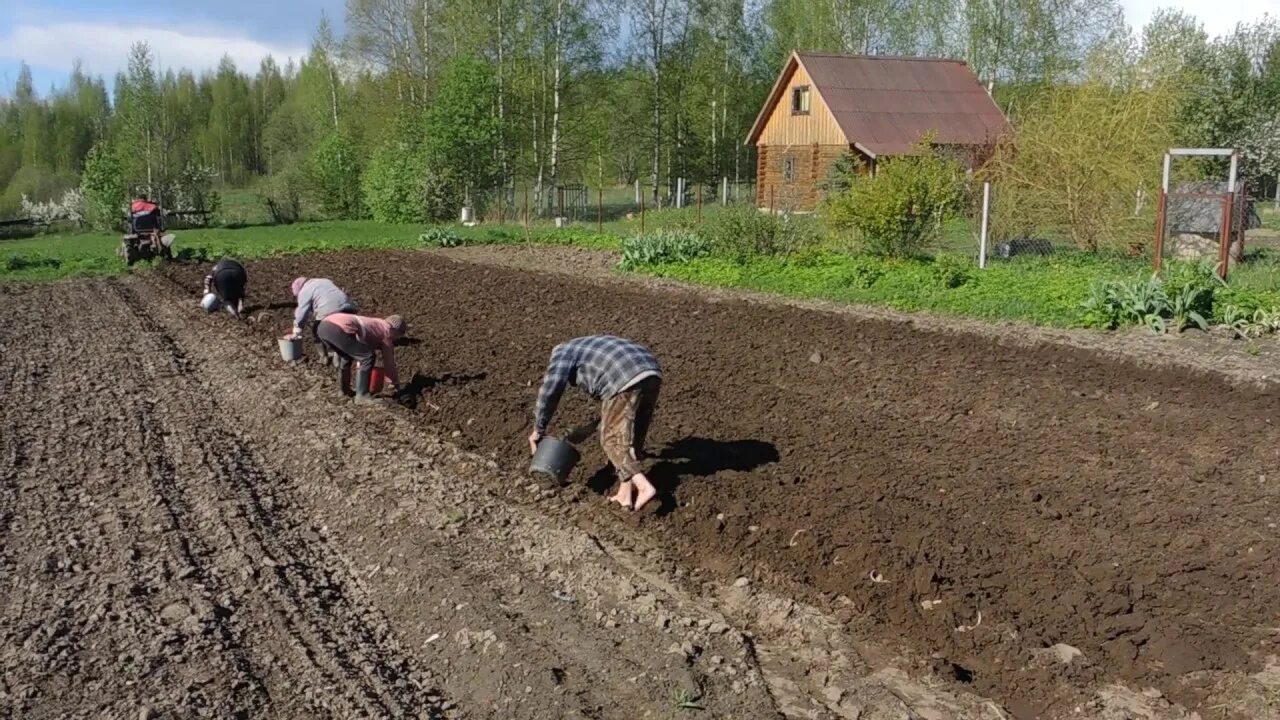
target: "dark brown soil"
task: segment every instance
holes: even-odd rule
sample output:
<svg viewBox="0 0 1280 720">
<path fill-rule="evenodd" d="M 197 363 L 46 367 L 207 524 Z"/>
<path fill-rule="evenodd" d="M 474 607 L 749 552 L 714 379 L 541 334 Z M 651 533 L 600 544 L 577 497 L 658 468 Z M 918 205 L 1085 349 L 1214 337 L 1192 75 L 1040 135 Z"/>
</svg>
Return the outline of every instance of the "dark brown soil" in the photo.
<svg viewBox="0 0 1280 720">
<path fill-rule="evenodd" d="M 1203 709 L 1220 677 L 1259 670 L 1266 656 L 1280 653 L 1274 597 L 1280 562 L 1275 549 L 1280 398 L 1208 375 L 1168 369 L 1158 372 L 1056 345 L 1012 349 L 988 338 L 914 330 L 904 324 L 707 298 L 692 292 L 654 292 L 459 262 L 423 253 L 352 253 L 257 262 L 249 267 L 259 349 L 289 326 L 288 281 L 297 274 L 328 276 L 352 291 L 368 313 L 405 313 L 411 325 L 411 343 L 398 354 L 419 419 L 516 471 L 528 462 L 525 443 L 536 387 L 552 345 L 572 336 L 606 331 L 650 344 L 665 365 L 663 400 L 651 439 L 654 477 L 664 492 L 660 508 L 628 522 L 726 580 L 742 575 L 799 592 L 839 613 L 855 632 L 930 657 L 938 674 L 994 698 L 1020 719 L 1060 713 L 1083 692 L 1116 680 L 1153 687 L 1190 709 Z M 572 481 L 603 491 L 612 481 L 593 442 Z M 185 301 L 196 299 L 203 267 L 171 266 L 164 271 Z M 1079 648 L 1085 657 L 1067 665 L 1039 662 L 1037 651 L 1059 643 Z M 578 397 L 563 404 L 555 427 L 565 429 L 596 410 Z M 610 513 L 603 500 L 590 495 L 587 513 Z"/>
</svg>

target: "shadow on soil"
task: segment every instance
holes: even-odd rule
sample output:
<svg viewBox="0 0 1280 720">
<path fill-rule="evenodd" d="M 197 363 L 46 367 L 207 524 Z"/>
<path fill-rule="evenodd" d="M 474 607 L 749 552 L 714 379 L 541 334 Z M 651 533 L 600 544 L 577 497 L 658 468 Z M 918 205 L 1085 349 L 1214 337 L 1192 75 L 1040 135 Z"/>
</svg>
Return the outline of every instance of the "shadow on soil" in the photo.
<svg viewBox="0 0 1280 720">
<path fill-rule="evenodd" d="M 396 401 L 403 405 L 412 409 L 417 409 L 419 403 L 424 402 L 422 398 L 425 393 L 439 386 L 459 387 L 474 382 L 483 381 L 487 376 L 486 372 L 457 374 L 446 373 L 438 377 L 434 377 L 416 373 L 407 385 L 397 394 Z"/>
<path fill-rule="evenodd" d="M 656 455 L 647 475 L 658 490 L 659 509 L 655 513 L 660 516 L 669 514 L 677 508 L 675 493 L 680 484 L 687 478 L 710 477 L 724 471 L 749 472 L 761 466 L 777 462 L 781 458 L 773 443 L 756 440 L 740 440 L 728 441 L 690 436 L 668 444 Z M 611 466 L 607 465 L 592 476 L 588 482 L 590 489 L 602 494 L 608 492 L 616 481 L 616 474 Z"/>
</svg>

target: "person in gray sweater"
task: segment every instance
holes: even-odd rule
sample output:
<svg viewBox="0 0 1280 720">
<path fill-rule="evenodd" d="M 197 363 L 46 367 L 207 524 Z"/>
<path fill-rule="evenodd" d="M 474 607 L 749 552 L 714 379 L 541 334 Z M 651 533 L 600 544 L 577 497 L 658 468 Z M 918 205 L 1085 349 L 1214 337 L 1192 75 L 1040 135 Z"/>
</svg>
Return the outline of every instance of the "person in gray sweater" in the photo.
<svg viewBox="0 0 1280 720">
<path fill-rule="evenodd" d="M 358 305 L 329 279 L 297 277 L 292 281 L 290 289 L 297 300 L 297 306 L 294 317 L 293 337 L 301 337 L 302 329 L 309 325 L 322 362 L 326 364 L 336 360 L 325 343 L 320 340 L 318 330 L 320 323 L 329 316 L 338 313 L 357 313 Z"/>
</svg>

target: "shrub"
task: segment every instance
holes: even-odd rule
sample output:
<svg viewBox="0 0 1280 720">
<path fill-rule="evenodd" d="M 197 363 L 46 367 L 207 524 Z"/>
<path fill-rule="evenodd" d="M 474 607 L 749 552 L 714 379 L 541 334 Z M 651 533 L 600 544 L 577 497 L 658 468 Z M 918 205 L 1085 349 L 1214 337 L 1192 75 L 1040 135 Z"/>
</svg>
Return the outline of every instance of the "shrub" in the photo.
<svg viewBox="0 0 1280 720">
<path fill-rule="evenodd" d="M 619 267 L 624 270 L 631 270 L 642 266 L 666 263 L 685 263 L 710 252 L 710 245 L 702 238 L 689 230 L 679 229 L 662 229 L 631 237 L 623 241 L 622 258 Z"/>
<path fill-rule="evenodd" d="M 349 134 L 343 130 L 334 130 L 319 143 L 311 154 L 307 167 L 308 187 L 319 209 L 329 217 L 347 219 L 364 217 L 364 201 L 361 188 L 361 177 L 363 169 L 360 163 L 361 154 Z"/>
<path fill-rule="evenodd" d="M 1013 120 L 1016 131 L 1001 139 L 994 156 L 982 174 L 993 182 L 993 231 L 999 239 L 1029 233 L 1053 232 L 1067 236 L 1079 249 L 1133 251 L 1143 249 L 1152 237 L 1150 217 L 1134 218 L 1135 194 L 1142 190 L 1151 198 L 1160 180 L 1161 155 L 1174 143 L 1175 124 L 1169 120 L 1175 116 L 1179 95 L 1173 85 L 1156 83 L 1140 89 L 1093 81 L 1047 88 L 1028 98 Z"/>
<path fill-rule="evenodd" d="M 70 222 L 78 225 L 83 222 L 85 209 L 83 195 L 79 189 L 72 189 L 64 192 L 61 201 L 33 202 L 25 195 L 22 196 L 21 207 L 21 214 L 41 224 L 49 224 L 57 222 Z"/>
<path fill-rule="evenodd" d="M 302 214 L 302 196 L 305 183 L 304 173 L 295 165 L 288 165 L 261 183 L 257 192 L 267 207 L 273 224 L 288 224 L 298 221 Z"/>
<path fill-rule="evenodd" d="M 421 243 L 429 245 L 446 248 L 458 247 L 464 244 L 465 240 L 450 228 L 437 226 L 429 228 L 418 237 Z"/>
<path fill-rule="evenodd" d="M 1227 304 L 1222 307 L 1221 321 L 1235 336 L 1242 339 L 1253 338 L 1280 332 L 1280 307 L 1268 309 L 1250 309 L 1232 304 Z"/>
<path fill-rule="evenodd" d="M 422 170 L 421 187 L 424 217 L 429 221 L 442 221 L 457 220 L 459 212 L 464 201 L 462 185 L 453 171 L 442 168 L 427 167 Z"/>
<path fill-rule="evenodd" d="M 123 219 L 124 204 L 127 200 L 127 185 L 123 176 L 123 166 L 113 146 L 103 140 L 93 146 L 86 157 L 81 183 L 86 220 L 95 229 L 104 231 L 119 230 Z"/>
<path fill-rule="evenodd" d="M 840 231 L 852 231 L 868 253 L 887 257 L 907 257 L 921 254 L 929 243 L 939 235 L 943 220 L 954 211 L 959 201 L 962 185 L 960 165 L 956 161 L 939 156 L 927 148 L 921 148 L 919 155 L 890 158 L 880 163 L 875 176 L 861 176 L 854 179 L 848 191 L 829 197 L 823 208 L 824 215 L 833 228 Z"/>
<path fill-rule="evenodd" d="M 744 262 L 755 256 L 770 256 L 789 255 L 813 244 L 817 239 L 817 233 L 807 219 L 795 216 L 763 213 L 751 208 L 738 208 L 711 215 L 705 223 L 701 235 L 716 254 L 731 258 L 739 262 Z"/>
<path fill-rule="evenodd" d="M 406 142 L 384 144 L 374 153 L 362 183 L 365 203 L 376 221 L 390 223 L 422 222 L 425 218 L 420 153 Z"/>
</svg>

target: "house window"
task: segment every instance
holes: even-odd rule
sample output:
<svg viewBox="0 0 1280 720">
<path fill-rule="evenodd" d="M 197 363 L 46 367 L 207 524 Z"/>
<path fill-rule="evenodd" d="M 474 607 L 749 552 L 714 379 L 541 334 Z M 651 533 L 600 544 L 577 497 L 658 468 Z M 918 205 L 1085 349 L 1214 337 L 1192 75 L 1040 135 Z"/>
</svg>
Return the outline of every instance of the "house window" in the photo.
<svg viewBox="0 0 1280 720">
<path fill-rule="evenodd" d="M 810 90 L 809 86 L 798 86 L 792 89 L 791 107 L 793 115 L 805 115 L 809 114 L 810 108 Z"/>
<path fill-rule="evenodd" d="M 795 177 L 795 158 L 784 158 L 783 163 L 783 177 L 784 181 L 789 183 L 794 181 Z"/>
</svg>

